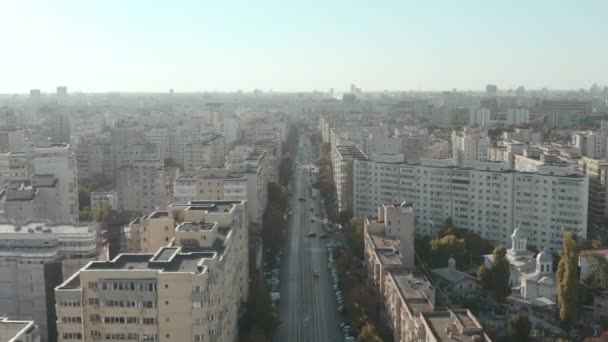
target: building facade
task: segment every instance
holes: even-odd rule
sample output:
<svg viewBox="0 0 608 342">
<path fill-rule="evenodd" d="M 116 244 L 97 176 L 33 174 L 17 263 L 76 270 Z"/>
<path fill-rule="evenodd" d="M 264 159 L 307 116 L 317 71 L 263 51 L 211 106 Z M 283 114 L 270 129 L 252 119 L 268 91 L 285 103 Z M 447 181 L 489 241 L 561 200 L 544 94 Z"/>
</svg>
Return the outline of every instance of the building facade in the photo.
<svg viewBox="0 0 608 342">
<path fill-rule="evenodd" d="M 181 212 L 184 219 L 176 228 L 173 241 L 153 254 L 149 253 L 121 254 L 111 261 L 89 263 L 55 289 L 57 308 L 59 341 L 120 340 L 157 341 L 236 341 L 239 309 L 248 296 L 248 226 L 245 202 L 215 201 L 199 201 L 186 206 L 171 207 L 173 211 Z"/>
</svg>

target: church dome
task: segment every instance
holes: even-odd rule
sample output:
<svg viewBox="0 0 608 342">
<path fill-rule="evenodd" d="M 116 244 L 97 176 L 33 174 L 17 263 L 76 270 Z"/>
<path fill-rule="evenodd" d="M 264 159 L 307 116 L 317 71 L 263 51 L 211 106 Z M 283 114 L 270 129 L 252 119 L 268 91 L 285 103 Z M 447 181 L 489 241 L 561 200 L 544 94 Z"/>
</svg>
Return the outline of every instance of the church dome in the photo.
<svg viewBox="0 0 608 342">
<path fill-rule="evenodd" d="M 545 263 L 552 262 L 553 260 L 553 258 L 551 254 L 544 251 L 542 251 L 537 255 L 536 259 L 538 262 Z"/>
</svg>

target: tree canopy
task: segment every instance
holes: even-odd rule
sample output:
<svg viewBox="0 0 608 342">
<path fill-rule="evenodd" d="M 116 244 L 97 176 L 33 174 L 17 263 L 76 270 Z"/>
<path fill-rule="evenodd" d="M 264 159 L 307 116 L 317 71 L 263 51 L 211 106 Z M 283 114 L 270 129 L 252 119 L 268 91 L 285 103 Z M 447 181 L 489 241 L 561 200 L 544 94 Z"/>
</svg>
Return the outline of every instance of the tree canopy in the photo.
<svg viewBox="0 0 608 342">
<path fill-rule="evenodd" d="M 450 258 L 454 258 L 457 266 L 459 265 L 463 265 L 465 253 L 465 242 L 463 239 L 459 239 L 454 235 L 447 235 L 442 237 L 431 240 L 430 245 L 430 263 L 432 267 L 447 267 L 448 261 Z"/>
<path fill-rule="evenodd" d="M 508 333 L 509 340 L 515 342 L 524 342 L 528 341 L 532 326 L 529 320 L 527 315 L 523 313 L 518 313 L 513 317 L 509 320 L 507 329 Z"/>
<path fill-rule="evenodd" d="M 578 317 L 578 306 L 579 286 L 577 278 L 578 256 L 578 247 L 575 233 L 570 232 L 565 232 L 563 242 L 563 247 L 560 253 L 560 260 L 557 271 L 558 287 L 558 301 L 560 321 L 563 327 L 568 328 L 572 326 L 576 321 Z"/>
<path fill-rule="evenodd" d="M 511 293 L 509 282 L 510 274 L 510 264 L 506 256 L 506 248 L 503 246 L 498 246 L 493 250 L 492 275 L 491 275 L 495 299 L 502 304 Z"/>
</svg>

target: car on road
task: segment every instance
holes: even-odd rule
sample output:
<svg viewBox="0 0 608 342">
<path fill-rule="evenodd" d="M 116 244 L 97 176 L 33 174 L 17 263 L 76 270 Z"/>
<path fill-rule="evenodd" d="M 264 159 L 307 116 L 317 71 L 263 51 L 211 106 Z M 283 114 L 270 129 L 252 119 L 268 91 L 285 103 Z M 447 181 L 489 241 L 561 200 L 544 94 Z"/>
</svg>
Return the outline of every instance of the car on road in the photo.
<svg viewBox="0 0 608 342">
<path fill-rule="evenodd" d="M 317 237 L 320 239 L 324 239 L 328 237 L 328 235 L 326 234 L 321 234 Z"/>
<path fill-rule="evenodd" d="M 310 233 L 309 234 L 308 232 L 307 237 L 315 237 L 318 235 L 316 233 L 312 232 Z"/>
<path fill-rule="evenodd" d="M 313 273 L 313 277 L 318 278 L 319 277 L 319 273 L 316 269 Z"/>
<path fill-rule="evenodd" d="M 297 199 L 299 200 L 297 201 L 301 201 L 301 202 L 306 200 L 306 199 L 301 197 Z"/>
</svg>

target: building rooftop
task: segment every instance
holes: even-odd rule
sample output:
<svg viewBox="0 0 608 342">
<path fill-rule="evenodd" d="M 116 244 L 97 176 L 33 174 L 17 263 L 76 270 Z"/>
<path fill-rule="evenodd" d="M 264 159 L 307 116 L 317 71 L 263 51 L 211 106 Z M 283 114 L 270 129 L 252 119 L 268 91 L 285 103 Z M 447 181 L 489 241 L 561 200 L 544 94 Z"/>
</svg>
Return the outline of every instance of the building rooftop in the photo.
<svg viewBox="0 0 608 342">
<path fill-rule="evenodd" d="M 0 342 L 5 342 L 22 341 L 20 340 L 14 340 L 14 338 L 19 337 L 23 334 L 27 334 L 33 332 L 36 326 L 33 320 L 14 320 L 7 317 L 0 316 Z"/>
<path fill-rule="evenodd" d="M 432 335 L 433 335 L 436 341 L 460 341 L 464 342 L 469 341 L 481 342 L 490 340 L 484 332 L 481 325 L 469 310 L 462 309 L 457 310 L 439 311 L 422 313 L 422 319 Z"/>
<path fill-rule="evenodd" d="M 181 247 L 163 247 L 155 254 L 121 254 L 110 261 L 92 261 L 80 271 L 101 270 L 117 270 L 121 271 L 144 270 L 163 272 L 180 272 L 195 273 L 199 274 L 204 272 L 206 267 L 203 264 L 203 260 L 216 258 L 217 253 L 208 251 L 204 252 L 193 252 L 195 251 L 183 252 Z"/>
<path fill-rule="evenodd" d="M 426 312 L 430 312 L 434 310 L 434 289 L 428 280 L 423 274 L 413 273 L 408 269 L 402 268 L 400 269 L 389 269 L 389 273 L 399 288 L 399 291 L 406 304 L 414 314 Z"/>
<path fill-rule="evenodd" d="M 354 159 L 357 159 L 364 160 L 368 159 L 366 155 L 357 147 L 356 146 L 344 145 L 339 145 L 335 147 L 337 148 L 336 149 L 341 156 L 350 156 Z"/>
<path fill-rule="evenodd" d="M 104 194 L 116 191 L 114 185 L 110 184 L 96 190 L 92 191 L 91 195 L 97 195 Z"/>
<path fill-rule="evenodd" d="M 176 231 L 187 232 L 208 231 L 213 230 L 216 226 L 217 228 L 217 222 L 207 222 L 202 221 L 198 222 L 184 222 L 178 225 L 175 229 Z"/>
<path fill-rule="evenodd" d="M 57 178 L 54 177 L 54 175 L 33 175 L 30 180 L 33 187 L 54 187 L 57 182 Z"/>
<path fill-rule="evenodd" d="M 6 223 L 0 223 L 0 234 L 14 233 L 27 234 L 43 234 L 47 233 L 60 234 L 70 234 L 87 233 L 94 229 L 96 224 L 87 222 L 83 222 L 76 224 L 51 224 L 39 222 L 30 222 L 22 225 L 18 225 Z"/>
<path fill-rule="evenodd" d="M 34 199 L 38 192 L 38 189 L 34 188 L 31 186 L 21 186 L 19 189 L 11 188 L 6 191 L 6 201 L 30 201 Z"/>
</svg>

